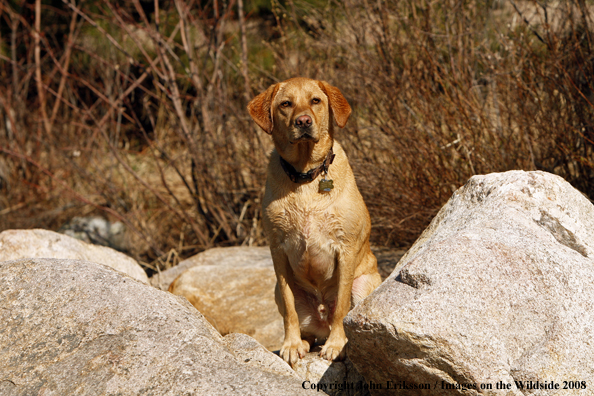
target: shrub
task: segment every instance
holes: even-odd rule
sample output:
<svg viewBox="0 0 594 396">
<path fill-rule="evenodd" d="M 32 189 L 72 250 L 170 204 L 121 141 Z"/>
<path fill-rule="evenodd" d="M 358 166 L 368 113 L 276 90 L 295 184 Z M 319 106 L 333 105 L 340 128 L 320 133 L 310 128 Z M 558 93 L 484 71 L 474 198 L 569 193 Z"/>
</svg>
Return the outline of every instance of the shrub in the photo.
<svg viewBox="0 0 594 396">
<path fill-rule="evenodd" d="M 270 140 L 250 119 L 245 108 L 247 100 L 273 83 L 299 74 L 326 80 L 340 88 L 354 108 L 353 117 L 338 137 L 346 148 L 372 217 L 374 244 L 406 246 L 412 243 L 456 188 L 462 186 L 471 175 L 515 169 L 543 170 L 561 175 L 590 197 L 594 197 L 592 50 L 592 7 L 584 1 L 553 3 L 449 0 L 444 2 L 388 1 L 373 2 L 343 1 L 228 2 L 150 1 L 8 1 L 0 4 L 0 145 L 0 228 L 58 228 L 75 215 L 99 214 L 125 223 L 129 231 L 128 251 L 154 271 L 170 266 L 179 259 L 215 245 L 265 244 L 260 224 L 260 205 Z"/>
</svg>

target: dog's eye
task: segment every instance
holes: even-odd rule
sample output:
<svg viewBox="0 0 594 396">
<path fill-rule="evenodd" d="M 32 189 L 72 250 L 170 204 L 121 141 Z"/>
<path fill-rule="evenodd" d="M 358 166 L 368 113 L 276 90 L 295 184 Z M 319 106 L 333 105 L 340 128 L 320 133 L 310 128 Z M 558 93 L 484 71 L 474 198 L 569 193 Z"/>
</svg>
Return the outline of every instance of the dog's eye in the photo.
<svg viewBox="0 0 594 396">
<path fill-rule="evenodd" d="M 280 107 L 285 108 L 289 107 L 291 106 L 291 102 L 289 101 L 285 101 L 280 104 Z"/>
<path fill-rule="evenodd" d="M 318 98 L 313 98 L 311 102 L 313 104 L 318 104 L 322 101 Z"/>
</svg>

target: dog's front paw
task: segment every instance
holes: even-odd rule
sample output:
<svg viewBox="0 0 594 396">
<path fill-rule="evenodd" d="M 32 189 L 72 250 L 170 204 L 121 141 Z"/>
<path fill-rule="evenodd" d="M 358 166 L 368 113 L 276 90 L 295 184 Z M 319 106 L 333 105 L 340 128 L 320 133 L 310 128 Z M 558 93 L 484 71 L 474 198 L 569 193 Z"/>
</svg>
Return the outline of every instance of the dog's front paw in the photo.
<svg viewBox="0 0 594 396">
<path fill-rule="evenodd" d="M 346 353 L 345 345 L 347 341 L 346 337 L 343 338 L 337 338 L 333 339 L 329 338 L 323 347 L 320 353 L 321 357 L 331 361 L 336 360 L 344 360 Z"/>
<path fill-rule="evenodd" d="M 298 339 L 293 341 L 285 341 L 281 349 L 280 354 L 281 358 L 292 366 L 296 363 L 299 358 L 303 358 L 310 348 L 310 344 L 305 340 Z"/>
</svg>

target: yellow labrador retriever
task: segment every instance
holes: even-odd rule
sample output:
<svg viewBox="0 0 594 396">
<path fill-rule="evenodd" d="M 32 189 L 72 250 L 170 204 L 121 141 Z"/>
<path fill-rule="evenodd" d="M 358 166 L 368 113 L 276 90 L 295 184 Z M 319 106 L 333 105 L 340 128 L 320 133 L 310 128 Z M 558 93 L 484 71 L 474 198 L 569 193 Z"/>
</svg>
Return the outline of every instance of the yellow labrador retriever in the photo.
<svg viewBox="0 0 594 396">
<path fill-rule="evenodd" d="M 343 320 L 350 308 L 370 294 L 381 282 L 376 259 L 369 248 L 370 218 L 344 151 L 338 142 L 334 141 L 333 119 L 340 128 L 344 127 L 351 113 L 351 108 L 339 89 L 325 82 L 302 78 L 293 78 L 270 87 L 251 101 L 247 107 L 251 116 L 264 131 L 272 135 L 275 148 L 271 155 L 263 204 L 263 225 L 269 241 L 277 279 L 276 302 L 284 320 L 285 338 L 280 354 L 283 359 L 292 365 L 307 352 L 316 340 L 326 340 L 320 355 L 329 360 L 345 357 L 344 347 L 347 341 L 343 326 Z"/>
</svg>

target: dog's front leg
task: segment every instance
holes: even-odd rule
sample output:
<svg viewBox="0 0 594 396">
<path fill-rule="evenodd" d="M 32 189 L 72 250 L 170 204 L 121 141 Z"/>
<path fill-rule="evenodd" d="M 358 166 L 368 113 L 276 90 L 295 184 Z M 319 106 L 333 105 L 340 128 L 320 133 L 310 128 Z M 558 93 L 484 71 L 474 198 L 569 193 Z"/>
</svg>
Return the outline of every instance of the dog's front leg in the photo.
<svg viewBox="0 0 594 396">
<path fill-rule="evenodd" d="M 298 358 L 303 358 L 309 350 L 309 343 L 301 339 L 300 325 L 298 315 L 295 306 L 295 299 L 293 290 L 295 286 L 293 273 L 286 255 L 280 251 L 274 252 L 273 250 L 272 254 L 277 280 L 275 295 L 276 302 L 280 313 L 283 318 L 285 334 L 284 342 L 279 355 L 292 366 L 297 362 Z"/>
<path fill-rule="evenodd" d="M 319 355 L 328 360 L 343 359 L 345 356 L 345 346 L 347 339 L 343 325 L 343 320 L 350 310 L 351 304 L 351 299 L 353 280 L 355 268 L 355 260 L 351 257 L 343 257 L 339 256 L 337 269 L 339 282 L 338 289 L 338 293 L 336 302 L 334 315 L 332 319 L 330 334 Z"/>
</svg>

